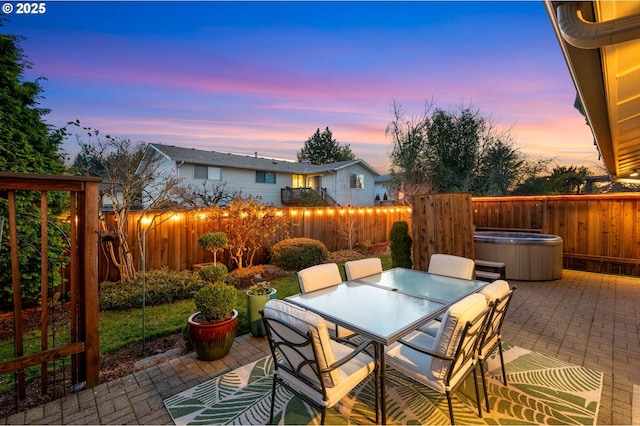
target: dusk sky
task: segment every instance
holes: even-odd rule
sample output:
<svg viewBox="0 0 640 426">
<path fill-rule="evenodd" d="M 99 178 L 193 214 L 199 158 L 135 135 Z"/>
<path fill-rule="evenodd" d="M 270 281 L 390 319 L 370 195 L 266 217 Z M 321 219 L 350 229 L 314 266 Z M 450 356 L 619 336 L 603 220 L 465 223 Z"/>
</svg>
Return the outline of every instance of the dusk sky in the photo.
<svg viewBox="0 0 640 426">
<path fill-rule="evenodd" d="M 391 142 L 384 136 L 394 101 L 401 103 L 409 116 L 422 114 L 426 100 L 433 99 L 437 107 L 452 111 L 460 105 L 470 105 L 492 119 L 499 129 L 510 129 L 519 150 L 534 158 L 555 158 L 560 165 L 585 165 L 595 170 L 601 163 L 589 128 L 574 106 L 575 89 L 542 2 L 216 2 L 47 2 L 44 15 L 11 14 L 0 32 L 27 37 L 21 44 L 32 66 L 25 78 L 45 77 L 41 106 L 52 110 L 45 120 L 57 128 L 75 119 L 104 133 L 136 140 L 202 149 L 242 153 L 295 160 L 297 152 L 317 128 L 329 127 L 336 139 L 383 174 L 388 172 Z M 79 148 L 74 137 L 64 144 L 73 159 Z"/>
</svg>

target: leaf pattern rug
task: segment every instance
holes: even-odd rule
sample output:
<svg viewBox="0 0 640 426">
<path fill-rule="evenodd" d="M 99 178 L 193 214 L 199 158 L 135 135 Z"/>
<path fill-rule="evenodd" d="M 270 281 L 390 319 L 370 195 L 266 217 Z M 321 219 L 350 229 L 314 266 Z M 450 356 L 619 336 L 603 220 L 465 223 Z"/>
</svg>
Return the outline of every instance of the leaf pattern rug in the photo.
<svg viewBox="0 0 640 426">
<path fill-rule="evenodd" d="M 568 363 L 514 346 L 503 345 L 508 386 L 503 386 L 499 357 L 496 352 L 487 362 L 488 369 L 487 382 L 491 412 L 483 411 L 483 419 L 477 416 L 473 379 L 471 375 L 454 395 L 453 402 L 456 424 L 577 424 L 592 425 L 596 423 L 603 378 L 602 373 Z M 166 399 L 164 403 L 177 425 L 231 424 L 268 424 L 271 400 L 273 359 L 265 357 Z M 388 366 L 386 379 L 387 397 L 387 420 L 389 424 L 450 424 L 446 397 L 414 381 Z M 375 422 L 373 376 L 369 377 L 335 407 L 327 411 L 325 424 L 371 424 Z M 319 424 L 320 414 L 282 387 L 277 387 L 274 424 Z"/>
</svg>

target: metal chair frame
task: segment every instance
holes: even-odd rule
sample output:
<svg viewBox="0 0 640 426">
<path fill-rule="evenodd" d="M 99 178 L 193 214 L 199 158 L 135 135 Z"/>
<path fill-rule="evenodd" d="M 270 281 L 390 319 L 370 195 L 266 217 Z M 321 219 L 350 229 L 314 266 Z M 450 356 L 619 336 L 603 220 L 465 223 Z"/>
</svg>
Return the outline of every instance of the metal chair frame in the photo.
<svg viewBox="0 0 640 426">
<path fill-rule="evenodd" d="M 304 333 L 291 325 L 279 319 L 265 317 L 262 309 L 260 313 L 264 321 L 267 337 L 274 361 L 274 368 L 272 394 L 270 410 L 269 424 L 273 424 L 273 420 L 275 404 L 276 384 L 282 385 L 295 395 L 321 412 L 321 425 L 325 421 L 327 405 L 318 403 L 308 396 L 294 388 L 278 375 L 278 370 L 282 369 L 323 396 L 323 400 L 327 402 L 327 393 L 323 376 L 338 368 L 348 362 L 361 352 L 371 355 L 366 348 L 373 342 L 368 339 L 356 346 L 353 342 L 348 341 L 342 342 L 356 347 L 351 353 L 324 369 L 320 368 L 317 361 L 319 355 L 313 341 L 317 336 L 317 332 L 311 331 Z M 278 330 L 271 326 L 271 322 L 276 322 L 301 337 L 301 342 L 295 343 L 288 341 Z M 314 354 L 314 359 L 307 359 L 301 348 L 311 346 Z M 304 361 L 296 365 L 288 354 L 289 352 L 298 354 Z M 374 370 L 376 395 L 378 395 L 379 372 L 376 364 Z M 311 379 L 301 371 L 306 366 L 311 367 L 315 380 Z M 379 402 L 376 397 L 376 423 L 378 423 Z M 283 347 L 290 350 L 282 350 Z"/>
<path fill-rule="evenodd" d="M 489 314 L 484 333 L 478 345 L 478 363 L 480 370 L 487 412 L 490 412 L 487 388 L 484 367 L 484 359 L 497 348 L 499 352 L 503 381 L 504 385 L 507 386 L 507 380 L 502 347 L 501 329 L 516 286 L 513 286 L 509 291 L 501 297 L 493 301 L 491 311 Z M 488 347 L 485 342 L 490 342 L 495 336 L 496 340 Z"/>
<path fill-rule="evenodd" d="M 452 396 L 461 384 L 462 385 L 471 372 L 473 374 L 475 391 L 478 410 L 478 416 L 482 418 L 482 412 L 477 377 L 475 373 L 475 365 L 477 361 L 477 351 L 480 340 L 483 335 L 489 317 L 489 313 L 492 308 L 490 305 L 471 321 L 467 321 L 461 334 L 459 343 L 453 356 L 447 356 L 427 349 L 402 339 L 399 342 L 417 351 L 442 360 L 449 361 L 449 365 L 447 374 L 443 381 L 445 386 L 445 392 L 447 399 L 451 423 L 455 425 L 452 403 Z M 465 365 L 466 370 L 457 382 L 452 387 L 451 380 Z M 480 322 L 480 326 L 475 326 Z"/>
</svg>

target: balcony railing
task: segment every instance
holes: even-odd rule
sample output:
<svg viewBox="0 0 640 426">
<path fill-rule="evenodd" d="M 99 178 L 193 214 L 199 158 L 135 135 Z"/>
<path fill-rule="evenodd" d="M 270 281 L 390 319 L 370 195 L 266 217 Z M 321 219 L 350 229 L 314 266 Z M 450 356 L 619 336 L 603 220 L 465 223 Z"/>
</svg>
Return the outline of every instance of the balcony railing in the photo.
<svg viewBox="0 0 640 426">
<path fill-rule="evenodd" d="M 283 205 L 292 206 L 300 205 L 301 200 L 306 196 L 311 197 L 316 197 L 322 200 L 326 205 L 337 206 L 338 204 L 327 192 L 326 188 L 321 188 L 319 193 L 310 187 L 296 188 L 286 187 L 281 189 L 281 201 Z"/>
</svg>

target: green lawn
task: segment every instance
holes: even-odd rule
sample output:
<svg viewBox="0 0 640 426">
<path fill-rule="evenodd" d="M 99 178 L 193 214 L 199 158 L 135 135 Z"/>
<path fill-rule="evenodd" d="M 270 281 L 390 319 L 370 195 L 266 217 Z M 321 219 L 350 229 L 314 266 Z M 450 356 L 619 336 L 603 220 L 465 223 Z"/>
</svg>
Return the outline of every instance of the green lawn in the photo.
<svg viewBox="0 0 640 426">
<path fill-rule="evenodd" d="M 109 311 L 101 312 L 99 316 L 100 350 L 102 354 L 116 350 L 136 342 L 141 342 L 143 338 L 143 312 L 141 308 L 122 311 Z M 147 307 L 144 311 L 144 335 L 146 340 L 175 333 L 181 333 L 187 321 L 188 316 L 196 311 L 193 300 L 183 300 L 168 304 Z M 272 286 L 277 289 L 277 297 L 281 299 L 299 293 L 299 288 L 296 274 L 272 280 Z M 249 332 L 247 321 L 246 295 L 244 290 L 238 290 L 236 302 L 236 308 L 239 314 L 239 326 L 237 334 L 241 335 Z M 25 344 L 25 353 L 33 353 L 38 351 L 40 343 L 39 330 L 28 334 Z M 13 345 L 8 342 L 0 342 L 0 360 L 13 359 Z M 384 270 L 390 268 L 391 260 L 389 255 L 381 256 Z M 68 338 L 68 330 L 60 330 L 56 341 L 61 342 Z M 340 269 L 344 279 L 343 263 L 339 263 Z"/>
<path fill-rule="evenodd" d="M 128 311 L 113 311 L 100 313 L 100 352 L 104 353 L 115 350 L 135 342 L 142 341 L 142 309 L 133 309 Z M 184 328 L 189 315 L 195 312 L 195 306 L 192 300 L 187 300 L 168 304 L 145 308 L 145 335 L 146 341 L 161 336 L 179 332 Z M 299 293 L 299 287 L 296 274 L 287 276 L 272 280 L 272 286 L 277 289 L 277 297 L 281 299 Z M 246 295 L 244 290 L 238 290 L 235 309 L 239 312 L 239 326 L 237 334 L 241 335 L 249 332 L 247 319 Z M 381 255 L 383 269 L 389 269 L 391 265 L 391 255 Z M 340 261 L 339 265 L 344 280 L 344 270 Z"/>
<path fill-rule="evenodd" d="M 100 353 L 104 354 L 143 340 L 143 312 L 141 308 L 122 311 L 108 311 L 100 312 L 99 319 L 100 347 Z M 144 336 L 147 341 L 159 337 L 182 332 L 187 322 L 187 318 L 196 310 L 194 302 L 190 299 L 162 305 L 146 307 L 144 311 Z M 299 287 L 297 277 L 294 273 L 271 281 L 273 287 L 277 289 L 277 298 L 282 299 L 298 293 Z M 237 335 L 249 333 L 245 290 L 238 290 L 235 309 L 239 312 L 239 324 Z M 24 354 L 37 353 L 40 348 L 40 330 L 31 332 L 25 334 Z M 2 341 L 0 345 L 0 360 L 14 359 L 13 341 Z M 62 345 L 69 341 L 69 329 L 57 329 L 56 342 L 50 341 L 50 346 Z M 13 375 L 0 375 L 0 392 L 12 386 Z M 383 269 L 389 269 L 391 265 L 390 254 L 381 256 Z M 40 367 L 27 368 L 27 377 L 36 378 Z M 339 262 L 340 269 L 344 279 L 343 262 Z"/>
</svg>

